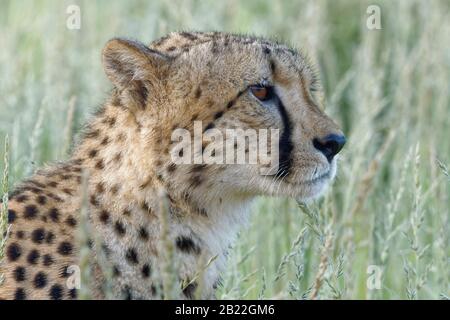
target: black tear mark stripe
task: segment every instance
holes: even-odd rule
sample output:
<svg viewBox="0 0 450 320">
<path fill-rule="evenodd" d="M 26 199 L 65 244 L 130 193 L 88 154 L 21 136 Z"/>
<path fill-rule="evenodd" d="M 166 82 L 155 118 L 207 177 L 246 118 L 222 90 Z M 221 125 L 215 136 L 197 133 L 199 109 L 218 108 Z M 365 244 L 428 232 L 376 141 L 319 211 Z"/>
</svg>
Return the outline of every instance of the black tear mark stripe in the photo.
<svg viewBox="0 0 450 320">
<path fill-rule="evenodd" d="M 236 103 L 239 98 L 245 93 L 247 89 L 245 89 L 243 90 L 238 92 L 238 94 L 231 100 L 227 103 L 226 108 L 227 109 L 231 109 Z M 224 111 L 217 112 L 215 115 L 215 119 L 217 119 L 221 118 L 226 110 L 222 110 Z"/>
<path fill-rule="evenodd" d="M 283 125 L 283 131 L 280 137 L 279 144 L 279 167 L 276 174 L 276 178 L 283 178 L 289 175 L 292 164 L 292 152 L 293 148 L 292 137 L 292 124 L 285 107 L 280 99 L 277 95 L 277 102 L 278 107 L 281 117 Z"/>
</svg>

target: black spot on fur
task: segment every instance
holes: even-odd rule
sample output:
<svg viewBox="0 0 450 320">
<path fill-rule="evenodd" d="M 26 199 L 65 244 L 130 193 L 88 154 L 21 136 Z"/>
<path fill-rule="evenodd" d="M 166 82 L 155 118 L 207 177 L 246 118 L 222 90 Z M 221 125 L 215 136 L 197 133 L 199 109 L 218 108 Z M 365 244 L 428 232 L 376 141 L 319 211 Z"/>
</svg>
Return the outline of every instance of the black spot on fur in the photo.
<svg viewBox="0 0 450 320">
<path fill-rule="evenodd" d="M 17 196 L 15 200 L 20 203 L 22 203 L 28 200 L 28 196 L 26 195 L 21 195 Z"/>
<path fill-rule="evenodd" d="M 198 39 L 199 38 L 195 35 L 191 33 L 187 32 L 183 32 L 179 33 L 179 35 L 191 41 L 194 41 Z"/>
<path fill-rule="evenodd" d="M 34 187 L 28 187 L 28 186 L 23 189 L 28 190 L 33 193 L 38 194 L 42 193 L 43 191 L 42 189 Z"/>
<path fill-rule="evenodd" d="M 72 299 L 76 299 L 78 295 L 77 290 L 75 289 L 70 289 L 69 292 L 69 297 Z"/>
<path fill-rule="evenodd" d="M 62 202 L 62 199 L 59 197 L 53 194 L 49 193 L 47 193 L 47 196 L 53 199 L 58 202 Z"/>
<path fill-rule="evenodd" d="M 47 277 L 45 273 L 41 272 L 38 272 L 34 278 L 33 283 L 34 283 L 34 287 L 38 289 L 44 288 L 47 284 Z"/>
<path fill-rule="evenodd" d="M 54 262 L 54 261 L 51 255 L 49 254 L 47 254 L 43 256 L 43 265 L 45 266 L 49 266 L 53 264 Z"/>
<path fill-rule="evenodd" d="M 113 277 L 118 277 L 122 274 L 121 273 L 119 269 L 118 266 L 114 265 L 112 269 L 113 275 Z"/>
<path fill-rule="evenodd" d="M 44 240 L 45 236 L 45 230 L 42 228 L 38 228 L 33 231 L 31 235 L 32 241 L 37 244 L 41 244 Z"/>
<path fill-rule="evenodd" d="M 89 151 L 88 156 L 91 158 L 93 158 L 97 155 L 98 151 L 94 149 L 93 149 Z"/>
<path fill-rule="evenodd" d="M 52 208 L 49 213 L 49 215 L 52 221 L 55 222 L 59 222 L 59 212 L 57 208 Z"/>
<path fill-rule="evenodd" d="M 20 230 L 16 232 L 16 235 L 18 239 L 24 239 L 25 237 L 25 232 L 21 230 Z"/>
<path fill-rule="evenodd" d="M 133 299 L 131 289 L 129 286 L 125 286 L 125 289 L 124 287 L 123 292 L 124 300 L 131 300 Z"/>
<path fill-rule="evenodd" d="M 46 238 L 46 243 L 51 244 L 52 244 L 55 237 L 56 236 L 52 233 L 54 232 L 48 232 Z"/>
<path fill-rule="evenodd" d="M 158 47 L 159 46 L 163 45 L 170 37 L 169 36 L 165 36 L 161 38 L 154 43 L 154 45 Z"/>
<path fill-rule="evenodd" d="M 106 137 L 102 139 L 104 140 L 101 141 L 101 145 L 105 146 L 106 145 L 109 143 L 109 139 L 110 138 Z"/>
<path fill-rule="evenodd" d="M 14 295 L 14 299 L 17 300 L 25 300 L 26 298 L 25 290 L 22 288 L 17 288 Z"/>
<path fill-rule="evenodd" d="M 191 186 L 195 188 L 196 187 L 200 186 L 202 182 L 202 180 L 201 176 L 197 175 L 195 175 L 190 178 L 190 182 Z"/>
<path fill-rule="evenodd" d="M 29 205 L 25 207 L 24 213 L 24 217 L 27 219 L 32 219 L 36 218 L 37 214 L 37 209 L 35 205 Z"/>
<path fill-rule="evenodd" d="M 27 259 L 28 263 L 32 264 L 34 265 L 38 263 L 38 260 L 40 256 L 40 253 L 36 250 L 34 249 L 28 254 Z"/>
<path fill-rule="evenodd" d="M 71 274 L 68 270 L 69 266 L 64 266 L 59 270 L 59 274 L 61 278 L 68 278 Z"/>
<path fill-rule="evenodd" d="M 73 248 L 71 243 L 64 241 L 63 243 L 62 241 L 58 247 L 58 253 L 64 256 L 70 255 L 72 252 Z"/>
<path fill-rule="evenodd" d="M 198 99 L 201 97 L 202 93 L 202 91 L 200 87 L 197 87 L 196 91 L 195 92 L 195 98 Z"/>
<path fill-rule="evenodd" d="M 71 227 L 75 227 L 77 225 L 77 221 L 76 220 L 73 216 L 69 216 L 66 220 L 66 224 Z"/>
<path fill-rule="evenodd" d="M 126 138 L 125 134 L 124 133 L 120 133 L 119 135 L 118 133 L 116 140 L 119 142 L 121 142 L 125 140 Z"/>
<path fill-rule="evenodd" d="M 76 172 L 80 173 L 82 170 L 82 168 L 78 166 L 74 166 L 70 169 L 74 172 Z"/>
<path fill-rule="evenodd" d="M 24 267 L 20 266 L 14 270 L 14 279 L 18 282 L 24 281 L 26 278 L 26 269 Z"/>
<path fill-rule="evenodd" d="M 96 206 L 100 205 L 99 204 L 99 202 L 96 196 L 95 195 L 91 195 L 90 197 L 90 201 L 91 205 Z"/>
<path fill-rule="evenodd" d="M 10 262 L 11 261 L 15 261 L 19 259 L 22 253 L 21 247 L 16 243 L 12 243 L 7 249 L 6 254 Z"/>
<path fill-rule="evenodd" d="M 105 169 L 104 168 L 104 163 L 103 159 L 101 159 L 97 161 L 95 165 L 95 168 L 99 170 Z"/>
<path fill-rule="evenodd" d="M 67 194 L 69 195 L 73 195 L 73 190 L 68 188 L 63 188 L 62 191 Z"/>
<path fill-rule="evenodd" d="M 138 256 L 135 249 L 131 248 L 127 250 L 126 254 L 126 258 L 129 263 L 134 264 L 138 264 Z"/>
<path fill-rule="evenodd" d="M 120 186 L 117 184 L 115 185 L 111 188 L 111 192 L 114 196 L 115 195 L 117 194 L 119 189 L 120 189 Z"/>
<path fill-rule="evenodd" d="M 183 294 L 189 299 L 193 299 L 194 297 L 195 291 L 198 285 L 196 282 L 191 282 L 193 283 L 189 283 L 183 290 Z"/>
<path fill-rule="evenodd" d="M 114 161 L 116 165 L 120 164 L 122 158 L 122 154 L 123 153 L 119 152 L 118 153 L 117 152 L 113 158 Z"/>
<path fill-rule="evenodd" d="M 152 284 L 151 287 L 151 292 L 152 296 L 156 296 L 157 292 L 157 290 L 156 286 Z"/>
<path fill-rule="evenodd" d="M 29 180 L 28 183 L 32 184 L 39 188 L 45 188 L 45 185 L 44 184 L 34 180 Z"/>
<path fill-rule="evenodd" d="M 150 265 L 146 264 L 144 264 L 142 268 L 142 275 L 144 278 L 148 278 L 149 277 L 151 273 L 151 269 Z"/>
<path fill-rule="evenodd" d="M 40 205 L 44 205 L 47 201 L 47 198 L 45 196 L 41 195 L 39 196 L 38 196 L 36 200 L 37 200 L 37 201 Z"/>
<path fill-rule="evenodd" d="M 100 221 L 104 224 L 108 223 L 109 222 L 109 218 L 110 218 L 109 212 L 105 211 L 107 210 L 102 210 L 99 217 Z"/>
<path fill-rule="evenodd" d="M 58 284 L 54 284 L 51 288 L 49 292 L 49 295 L 50 299 L 55 300 L 61 300 L 63 295 L 63 290 L 62 286 Z"/>
<path fill-rule="evenodd" d="M 149 235 L 146 229 L 144 228 L 146 227 L 141 227 L 139 230 L 139 237 L 143 240 L 147 241 L 149 239 Z"/>
<path fill-rule="evenodd" d="M 109 125 L 109 127 L 114 127 L 114 126 L 116 123 L 116 118 L 114 117 L 108 117 L 105 119 L 105 123 Z"/>
<path fill-rule="evenodd" d="M 8 223 L 12 223 L 16 220 L 17 216 L 16 212 L 14 210 L 10 209 L 8 211 Z"/>
<path fill-rule="evenodd" d="M 84 135 L 84 139 L 85 138 L 89 139 L 96 138 L 99 136 L 100 132 L 99 128 L 94 130 L 87 131 Z"/>
<path fill-rule="evenodd" d="M 116 232 L 119 236 L 123 236 L 125 233 L 126 232 L 125 227 L 121 221 L 116 221 L 115 225 L 114 226 Z"/>
<path fill-rule="evenodd" d="M 58 186 L 58 183 L 54 181 L 53 181 L 49 183 L 48 186 L 53 187 L 54 188 Z"/>
<path fill-rule="evenodd" d="M 195 242 L 190 238 L 183 236 L 178 236 L 176 239 L 176 245 L 179 250 L 186 253 L 193 253 L 197 255 L 200 254 L 201 250 Z"/>
</svg>

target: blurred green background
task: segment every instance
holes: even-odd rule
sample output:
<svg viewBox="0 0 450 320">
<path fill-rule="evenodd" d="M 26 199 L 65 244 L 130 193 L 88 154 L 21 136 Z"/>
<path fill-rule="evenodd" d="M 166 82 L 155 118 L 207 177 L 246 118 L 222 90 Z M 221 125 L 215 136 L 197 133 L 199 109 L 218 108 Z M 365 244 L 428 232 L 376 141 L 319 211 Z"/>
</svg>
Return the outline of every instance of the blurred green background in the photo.
<svg viewBox="0 0 450 320">
<path fill-rule="evenodd" d="M 294 1 L 266 0 L 230 1 L 195 0 L 149 1 L 0 1 L 0 160 L 3 156 L 5 136 L 10 136 L 9 171 L 10 185 L 30 174 L 44 163 L 66 158 L 74 137 L 87 118 L 107 97 L 110 87 L 102 69 L 100 55 L 103 46 L 108 39 L 119 36 L 132 37 L 147 43 L 171 31 L 184 30 L 209 31 L 213 30 L 255 34 L 282 40 L 307 53 L 318 66 L 324 87 L 326 111 L 341 124 L 349 140 L 341 157 L 337 180 L 324 198 L 305 207 L 287 199 L 260 199 L 254 209 L 250 226 L 241 235 L 231 253 L 228 270 L 217 297 L 243 299 L 271 298 L 288 299 L 449 299 L 449 281 L 450 115 L 449 91 L 450 83 L 450 1 L 361 1 L 344 0 Z M 81 11 L 81 29 L 67 29 L 68 5 L 78 5 Z M 367 26 L 369 4 L 380 7 L 381 30 L 370 30 Z"/>
</svg>

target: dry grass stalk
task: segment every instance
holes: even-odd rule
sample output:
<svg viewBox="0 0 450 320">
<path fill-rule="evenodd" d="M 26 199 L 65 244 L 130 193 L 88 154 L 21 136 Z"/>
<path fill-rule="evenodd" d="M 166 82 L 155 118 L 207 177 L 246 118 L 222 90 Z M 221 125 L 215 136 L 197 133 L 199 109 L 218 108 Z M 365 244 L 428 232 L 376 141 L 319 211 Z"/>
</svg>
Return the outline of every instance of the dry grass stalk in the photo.
<svg viewBox="0 0 450 320">
<path fill-rule="evenodd" d="M 82 193 L 81 200 L 80 221 L 77 236 L 77 242 L 79 246 L 79 256 L 80 280 L 81 285 L 79 292 L 79 298 L 82 300 L 88 300 L 92 299 L 92 289 L 91 285 L 93 280 L 93 272 L 90 261 L 92 257 L 92 252 L 90 248 L 92 232 L 89 220 L 88 183 L 88 176 L 86 171 L 82 171 L 82 184 L 81 191 Z"/>
<path fill-rule="evenodd" d="M 73 141 L 72 142 L 73 134 L 73 124 L 77 98 L 76 96 L 72 96 L 69 101 L 69 106 L 67 114 L 65 129 L 64 136 L 64 144 L 62 150 L 62 156 L 65 156 L 69 151 Z"/>
<path fill-rule="evenodd" d="M 4 167 L 2 180 L 1 187 L 2 194 L 0 212 L 0 264 L 2 263 L 4 255 L 4 250 L 9 233 L 10 226 L 8 223 L 8 196 L 9 174 L 9 138 L 7 134 L 5 138 L 4 157 Z M 2 284 L 4 275 L 0 274 L 0 285 Z"/>
<path fill-rule="evenodd" d="M 162 255 L 161 266 L 161 274 L 163 286 L 163 291 L 164 299 L 167 300 L 178 298 L 175 296 L 176 269 L 174 265 L 174 246 L 173 242 L 170 238 L 170 218 L 169 201 L 166 193 L 161 189 L 159 192 L 160 205 L 159 212 L 159 219 L 161 228 L 160 239 L 160 243 Z"/>
<path fill-rule="evenodd" d="M 323 245 L 319 266 L 318 271 L 315 278 L 313 289 L 310 296 L 310 299 L 313 300 L 317 299 L 320 289 L 322 286 L 326 270 L 327 270 L 328 260 L 328 256 L 332 246 L 332 243 L 333 237 L 331 229 L 330 228 L 326 234 L 326 238 L 324 246 Z"/>
</svg>

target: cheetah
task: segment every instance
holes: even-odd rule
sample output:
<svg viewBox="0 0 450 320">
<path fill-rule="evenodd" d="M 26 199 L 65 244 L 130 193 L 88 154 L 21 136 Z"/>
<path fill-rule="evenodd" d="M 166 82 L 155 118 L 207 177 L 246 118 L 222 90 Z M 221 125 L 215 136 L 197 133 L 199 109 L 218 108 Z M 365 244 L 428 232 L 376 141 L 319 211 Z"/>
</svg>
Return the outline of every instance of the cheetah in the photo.
<svg viewBox="0 0 450 320">
<path fill-rule="evenodd" d="M 166 292 L 163 286 L 164 258 L 170 250 L 174 262 L 167 267 L 173 268 L 180 299 L 214 299 L 220 276 L 226 266 L 227 251 L 248 218 L 251 204 L 257 196 L 289 197 L 306 200 L 320 196 L 336 175 L 336 156 L 345 143 L 345 137 L 337 125 L 324 113 L 319 102 L 320 84 L 314 68 L 304 55 L 282 43 L 251 36 L 214 32 L 177 32 L 146 45 L 138 41 L 121 38 L 111 39 L 101 52 L 104 70 L 113 87 L 110 96 L 85 127 L 68 160 L 43 168 L 17 186 L 10 196 L 8 207 L 10 230 L 0 271 L 4 276 L 4 282 L 0 288 L 0 299 L 78 299 L 80 290 L 67 285 L 70 267 L 79 263 L 80 245 L 77 241 L 83 203 L 88 209 L 87 219 L 94 238 L 88 241 L 89 265 L 93 275 L 92 298 L 107 299 L 104 286 L 110 280 L 110 293 L 114 299 L 161 299 Z M 192 132 L 195 121 L 201 121 L 203 131 L 213 128 L 220 131 L 230 128 L 252 129 L 273 128 L 279 130 L 278 147 L 278 165 L 273 175 L 262 175 L 258 170 L 260 163 L 252 164 L 175 164 L 171 156 L 173 130 L 178 127 Z M 106 261 L 109 277 L 100 263 L 100 255 Z M 199 269 L 207 261 L 207 267 Z"/>
</svg>

